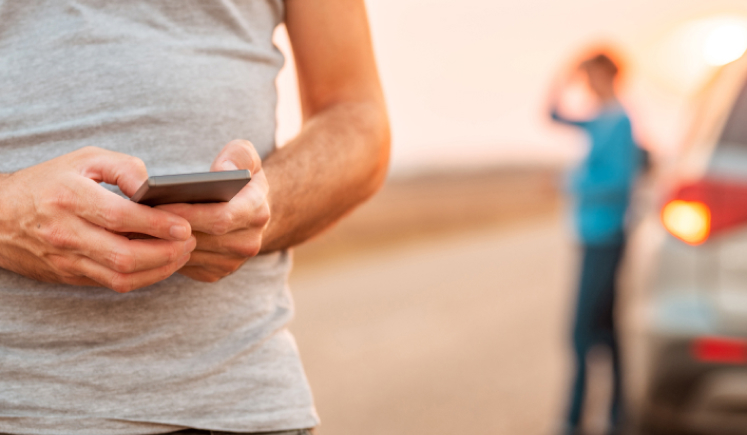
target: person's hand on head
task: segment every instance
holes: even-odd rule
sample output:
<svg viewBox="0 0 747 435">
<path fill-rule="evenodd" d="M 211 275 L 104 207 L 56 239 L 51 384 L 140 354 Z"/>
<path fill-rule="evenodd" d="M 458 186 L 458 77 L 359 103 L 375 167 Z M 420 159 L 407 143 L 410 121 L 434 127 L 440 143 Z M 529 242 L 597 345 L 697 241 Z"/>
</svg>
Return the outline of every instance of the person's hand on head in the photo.
<svg viewBox="0 0 747 435">
<path fill-rule="evenodd" d="M 210 171 L 223 171 L 241 169 L 248 169 L 252 175 L 251 180 L 230 202 L 206 204 L 170 204 L 157 207 L 183 217 L 189 222 L 197 239 L 197 246 L 189 260 L 179 273 L 196 280 L 206 282 L 214 282 L 235 272 L 244 262 L 258 254 L 262 246 L 263 233 L 269 222 L 270 216 L 270 207 L 268 201 L 269 185 L 262 168 L 262 162 L 253 145 L 249 141 L 235 140 L 225 146 L 213 162 Z"/>
<path fill-rule="evenodd" d="M 87 147 L 43 163 L 16 172 L 0 180 L 0 267 L 40 281 L 78 285 L 101 286 L 120 292 L 126 292 L 152 284 L 167 278 L 184 265 L 196 244 L 189 223 L 183 217 L 132 202 L 104 188 L 99 182 L 116 185 L 130 197 L 147 178 L 147 171 L 142 161 L 134 157 L 93 147 Z M 155 238 L 132 240 L 118 233 L 142 233 Z"/>
</svg>

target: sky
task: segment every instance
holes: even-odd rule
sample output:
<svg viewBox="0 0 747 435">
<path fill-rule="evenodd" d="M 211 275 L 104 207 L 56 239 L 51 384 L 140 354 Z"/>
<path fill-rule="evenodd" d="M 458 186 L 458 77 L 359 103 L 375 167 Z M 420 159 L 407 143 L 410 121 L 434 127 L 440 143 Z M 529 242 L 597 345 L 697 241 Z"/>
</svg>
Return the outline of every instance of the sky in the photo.
<svg viewBox="0 0 747 435">
<path fill-rule="evenodd" d="M 586 48 L 602 43 L 615 45 L 629 59 L 630 69 L 624 88 L 623 101 L 630 110 L 640 142 L 662 154 L 674 154 L 689 121 L 693 97 L 713 71 L 703 53 L 712 29 L 729 20 L 747 25 L 747 3 L 743 0 L 563 0 L 502 0 L 372 0 L 367 2 L 375 49 L 391 119 L 393 138 L 392 168 L 396 173 L 444 167 L 525 164 L 552 164 L 572 162 L 584 152 L 584 138 L 576 132 L 550 124 L 546 114 L 546 95 L 554 77 Z M 286 67 L 279 77 L 278 139 L 281 144 L 297 133 L 300 123 L 292 60 L 288 54 Z M 276 35 L 276 44 L 289 54 L 287 39 L 281 29 Z"/>
</svg>

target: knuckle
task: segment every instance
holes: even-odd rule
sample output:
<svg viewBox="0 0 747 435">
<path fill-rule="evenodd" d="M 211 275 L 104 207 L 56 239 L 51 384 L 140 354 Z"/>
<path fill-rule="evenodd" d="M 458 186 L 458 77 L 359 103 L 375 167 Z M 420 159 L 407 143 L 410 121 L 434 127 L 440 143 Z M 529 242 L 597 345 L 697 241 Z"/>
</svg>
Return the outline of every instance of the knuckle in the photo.
<svg viewBox="0 0 747 435">
<path fill-rule="evenodd" d="M 153 213 L 148 216 L 145 220 L 146 223 L 149 229 L 161 229 L 168 228 L 164 223 L 163 217 L 158 214 Z"/>
<path fill-rule="evenodd" d="M 217 273 L 224 277 L 229 275 L 235 272 L 240 266 L 242 263 L 234 259 L 225 259 L 219 264 L 214 268 Z"/>
<path fill-rule="evenodd" d="M 63 256 L 59 255 L 48 255 L 46 258 L 53 268 L 60 270 L 67 270 L 69 263 Z"/>
<path fill-rule="evenodd" d="M 93 146 L 86 146 L 81 148 L 77 151 L 77 152 L 83 156 L 87 156 L 86 157 L 94 155 L 99 153 L 103 150 L 101 148 Z"/>
<path fill-rule="evenodd" d="M 49 263 L 57 272 L 59 274 L 70 277 L 74 276 L 74 263 L 68 258 L 64 256 L 60 255 L 49 255 L 48 258 Z"/>
<path fill-rule="evenodd" d="M 120 231 L 124 230 L 122 222 L 122 212 L 120 208 L 113 206 L 109 205 L 100 209 L 100 216 L 105 225 L 107 229 L 110 229 L 116 231 Z"/>
<path fill-rule="evenodd" d="M 135 271 L 136 267 L 136 261 L 134 255 L 130 252 L 116 248 L 111 251 L 110 256 L 110 263 L 115 271 L 122 273 L 131 273 Z"/>
<path fill-rule="evenodd" d="M 219 236 L 224 235 L 228 233 L 231 227 L 232 223 L 232 217 L 230 213 L 226 213 L 226 214 L 217 219 L 212 223 L 211 230 L 213 235 Z"/>
<path fill-rule="evenodd" d="M 261 247 L 259 243 L 252 241 L 248 242 L 238 243 L 234 248 L 234 251 L 239 255 L 243 257 L 248 258 L 258 255 Z"/>
<path fill-rule="evenodd" d="M 247 228 L 251 226 L 251 222 L 254 216 L 251 208 L 246 205 L 242 205 L 241 207 L 234 210 L 231 216 L 233 227 L 239 229 L 243 229 Z"/>
<path fill-rule="evenodd" d="M 231 146 L 248 147 L 253 147 L 253 145 L 250 141 L 243 139 L 235 139 L 229 142 L 230 147 Z"/>
<path fill-rule="evenodd" d="M 187 253 L 186 249 L 179 246 L 186 246 L 186 244 L 170 243 L 169 244 L 166 249 L 166 254 L 168 261 L 168 263 L 172 263 L 179 259 L 183 254 Z"/>
<path fill-rule="evenodd" d="M 229 264 L 228 270 L 229 274 L 235 273 L 243 265 L 243 261 L 235 260 Z"/>
<path fill-rule="evenodd" d="M 263 206 L 258 209 L 255 215 L 255 221 L 258 225 L 262 227 L 266 226 L 269 222 L 271 218 L 271 213 L 269 205 L 265 202 Z"/>
<path fill-rule="evenodd" d="M 53 193 L 45 202 L 47 206 L 49 206 L 53 209 L 75 209 L 78 202 L 78 198 L 74 191 L 70 189 L 66 188 L 62 188 Z"/>
<path fill-rule="evenodd" d="M 225 148 L 228 153 L 237 158 L 242 162 L 252 165 L 261 165 L 261 160 L 258 155 L 254 146 L 250 141 L 241 139 L 236 139 L 229 142 Z M 257 169 L 256 167 L 248 169 Z"/>
<path fill-rule="evenodd" d="M 83 263 L 84 261 L 83 257 L 79 256 L 69 260 L 69 265 L 65 271 L 71 276 L 75 276 L 80 277 L 85 275 Z"/>
<path fill-rule="evenodd" d="M 199 267 L 194 267 L 194 270 L 190 271 L 188 275 L 191 278 L 197 281 L 209 283 L 214 283 L 221 279 L 221 276 L 212 271 L 201 266 Z"/>
<path fill-rule="evenodd" d="M 128 156 L 128 163 L 132 168 L 133 169 L 139 172 L 147 172 L 147 168 L 146 165 L 142 159 L 136 157 L 130 156 Z"/>
<path fill-rule="evenodd" d="M 213 273 L 209 273 L 204 276 L 204 281 L 210 283 L 214 283 L 222 279 L 222 278 L 223 277 Z"/>
<path fill-rule="evenodd" d="M 229 226 L 233 227 L 236 224 L 241 222 L 243 217 L 245 213 L 242 209 L 235 207 L 229 207 L 225 215 L 225 219 Z"/>
<path fill-rule="evenodd" d="M 131 278 L 126 275 L 118 273 L 115 273 L 110 279 L 109 288 L 119 293 L 126 293 L 130 291 L 134 290 L 135 286 Z"/>
<path fill-rule="evenodd" d="M 74 235 L 69 230 L 58 224 L 50 224 L 47 229 L 48 230 L 42 232 L 42 238 L 50 245 L 58 249 L 72 249 L 77 247 Z"/>
</svg>

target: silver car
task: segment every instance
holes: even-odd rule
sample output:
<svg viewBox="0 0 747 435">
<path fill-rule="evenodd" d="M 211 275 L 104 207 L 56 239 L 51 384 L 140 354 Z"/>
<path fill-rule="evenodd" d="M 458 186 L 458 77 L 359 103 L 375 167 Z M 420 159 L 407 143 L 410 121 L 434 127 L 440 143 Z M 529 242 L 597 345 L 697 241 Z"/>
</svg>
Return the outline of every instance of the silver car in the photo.
<svg viewBox="0 0 747 435">
<path fill-rule="evenodd" d="M 630 235 L 623 276 L 622 318 L 628 377 L 639 434 L 747 434 L 747 57 L 721 68 L 703 93 L 682 157 L 663 182 L 659 181 L 638 203 L 644 202 L 642 217 Z"/>
</svg>

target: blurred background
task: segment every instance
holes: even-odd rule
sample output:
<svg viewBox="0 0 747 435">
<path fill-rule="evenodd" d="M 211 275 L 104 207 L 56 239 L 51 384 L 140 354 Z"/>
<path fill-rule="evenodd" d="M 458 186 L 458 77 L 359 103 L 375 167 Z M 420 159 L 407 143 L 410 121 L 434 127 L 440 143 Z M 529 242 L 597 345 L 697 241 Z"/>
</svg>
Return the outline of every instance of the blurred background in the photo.
<svg viewBox="0 0 747 435">
<path fill-rule="evenodd" d="M 742 0 L 605 0 L 531 1 L 379 0 L 367 2 L 373 38 L 394 132 L 391 174 L 382 192 L 330 231 L 297 249 L 291 283 L 297 307 L 294 329 L 322 420 L 319 434 L 557 434 L 565 406 L 571 367 L 568 332 L 577 272 L 577 250 L 562 189 L 562 176 L 586 151 L 582 134 L 550 124 L 545 97 L 556 73 L 577 60 L 578 52 L 601 43 L 617 46 L 630 62 L 621 97 L 633 120 L 636 136 L 657 162 L 677 161 L 697 114 L 698 101 L 720 67 L 740 57 L 747 48 L 747 4 Z M 286 55 L 286 66 L 279 77 L 278 142 L 282 144 L 298 132 L 300 117 L 292 58 L 284 28 L 276 32 L 276 44 Z M 592 369 L 591 411 L 585 418 L 592 434 L 604 430 L 605 366 L 601 364 Z M 636 331 L 646 310 L 636 296 L 646 291 L 643 285 L 625 290 L 626 328 Z M 628 367 L 643 365 L 632 352 Z M 642 400 L 631 387 L 631 400 Z M 645 381 L 631 374 L 632 383 Z"/>
</svg>

